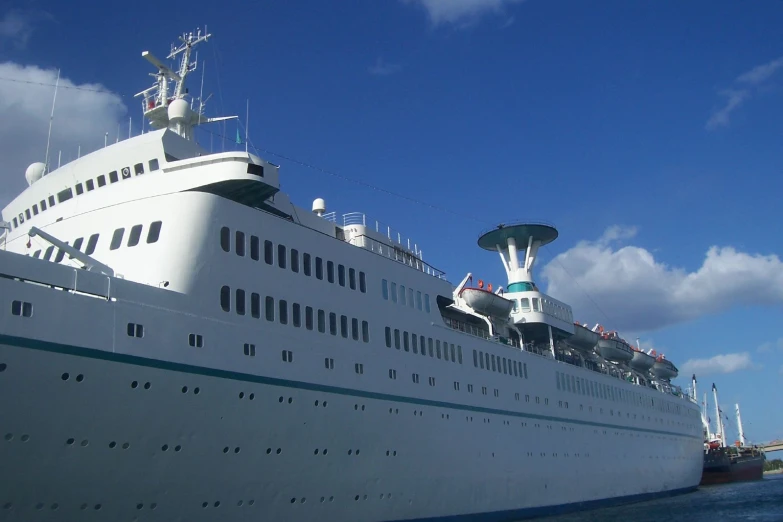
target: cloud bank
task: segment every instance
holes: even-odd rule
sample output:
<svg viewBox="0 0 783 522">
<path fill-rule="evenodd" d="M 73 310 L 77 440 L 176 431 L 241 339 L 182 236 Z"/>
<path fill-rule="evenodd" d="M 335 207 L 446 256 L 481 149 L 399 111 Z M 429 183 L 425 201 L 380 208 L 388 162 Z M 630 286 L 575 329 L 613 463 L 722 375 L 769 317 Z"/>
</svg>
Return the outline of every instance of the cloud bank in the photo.
<svg viewBox="0 0 783 522">
<path fill-rule="evenodd" d="M 695 374 L 699 376 L 714 374 L 726 374 L 738 371 L 750 369 L 754 367 L 749 354 L 746 352 L 738 353 L 720 354 L 707 359 L 688 359 L 682 366 L 680 370 L 681 375 L 688 376 Z"/>
<path fill-rule="evenodd" d="M 0 189 L 0 206 L 5 204 L 26 186 L 24 175 L 26 167 L 33 162 L 45 161 L 48 130 L 57 71 L 52 69 L 42 69 L 33 65 L 23 65 L 8 62 L 0 64 L 0 120 L 0 155 L 3 159 L 2 174 L 3 185 Z M 127 122 L 124 117 L 127 110 L 120 96 L 107 90 L 99 84 L 78 84 L 61 75 L 59 82 L 54 117 L 49 158 L 50 169 L 57 168 L 58 154 L 61 150 L 63 163 L 76 158 L 80 146 L 82 155 L 103 146 L 105 133 L 108 132 L 111 139 L 115 139 L 119 122 L 123 119 L 127 136 Z"/>
<path fill-rule="evenodd" d="M 668 265 L 655 259 L 652 253 L 644 248 L 621 244 L 635 236 L 635 228 L 611 227 L 596 241 L 583 241 L 557 256 L 542 268 L 541 274 L 547 285 L 547 293 L 570 304 L 573 308 L 576 321 L 603 322 L 608 329 L 629 332 L 647 332 L 707 315 L 720 313 L 738 305 L 770 305 L 783 304 L 783 262 L 775 255 L 764 255 L 741 252 L 730 246 L 713 246 L 709 248 L 700 267 L 692 272 Z"/>
</svg>

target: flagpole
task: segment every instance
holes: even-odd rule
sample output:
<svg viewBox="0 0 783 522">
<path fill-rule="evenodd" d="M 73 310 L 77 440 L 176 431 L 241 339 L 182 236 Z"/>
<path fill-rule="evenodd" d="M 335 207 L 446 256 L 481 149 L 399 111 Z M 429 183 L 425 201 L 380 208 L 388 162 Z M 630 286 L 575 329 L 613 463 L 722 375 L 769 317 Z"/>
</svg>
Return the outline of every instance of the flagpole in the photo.
<svg viewBox="0 0 783 522">
<path fill-rule="evenodd" d="M 249 128 L 249 99 L 247 99 L 246 116 L 246 126 L 245 124 L 246 136 L 245 142 L 246 148 L 246 153 L 248 152 L 248 148 Z"/>
</svg>

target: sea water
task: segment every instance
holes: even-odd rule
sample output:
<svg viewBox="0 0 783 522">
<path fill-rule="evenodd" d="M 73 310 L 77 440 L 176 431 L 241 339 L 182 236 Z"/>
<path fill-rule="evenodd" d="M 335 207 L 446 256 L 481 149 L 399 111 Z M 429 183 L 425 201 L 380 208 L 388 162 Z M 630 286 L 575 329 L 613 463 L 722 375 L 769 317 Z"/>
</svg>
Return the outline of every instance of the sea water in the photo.
<svg viewBox="0 0 783 522">
<path fill-rule="evenodd" d="M 748 482 L 700 487 L 697 491 L 679 496 L 615 507 L 545 518 L 546 522 L 716 522 L 742 521 L 763 522 L 783 522 L 783 474 L 768 475 L 761 481 Z"/>
</svg>

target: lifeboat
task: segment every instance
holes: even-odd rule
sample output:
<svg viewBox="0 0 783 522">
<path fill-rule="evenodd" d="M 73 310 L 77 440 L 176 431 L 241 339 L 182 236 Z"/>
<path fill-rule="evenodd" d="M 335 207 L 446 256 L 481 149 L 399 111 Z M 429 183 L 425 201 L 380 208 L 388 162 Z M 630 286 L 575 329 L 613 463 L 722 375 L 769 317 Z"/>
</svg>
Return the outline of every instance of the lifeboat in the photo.
<svg viewBox="0 0 783 522">
<path fill-rule="evenodd" d="M 480 314 L 496 317 L 508 317 L 514 305 L 514 302 L 484 289 L 466 287 L 461 290 L 459 294 L 471 308 Z"/>
<path fill-rule="evenodd" d="M 595 347 L 598 343 L 600 339 L 600 335 L 596 332 L 592 331 L 585 326 L 575 322 L 574 335 L 567 339 L 568 344 L 581 351 L 588 352 L 592 352 Z"/>
<path fill-rule="evenodd" d="M 614 362 L 627 362 L 633 360 L 633 352 L 630 347 L 626 342 L 619 338 L 613 333 L 602 335 L 598 342 L 597 352 L 605 359 Z"/>
<path fill-rule="evenodd" d="M 678 371 L 674 364 L 670 361 L 665 359 L 662 356 L 657 358 L 652 369 L 653 373 L 659 378 L 668 380 L 677 377 Z"/>
<path fill-rule="evenodd" d="M 633 350 L 633 357 L 629 364 L 633 369 L 641 373 L 645 373 L 651 369 L 657 360 L 652 356 L 642 351 L 638 350 Z"/>
</svg>

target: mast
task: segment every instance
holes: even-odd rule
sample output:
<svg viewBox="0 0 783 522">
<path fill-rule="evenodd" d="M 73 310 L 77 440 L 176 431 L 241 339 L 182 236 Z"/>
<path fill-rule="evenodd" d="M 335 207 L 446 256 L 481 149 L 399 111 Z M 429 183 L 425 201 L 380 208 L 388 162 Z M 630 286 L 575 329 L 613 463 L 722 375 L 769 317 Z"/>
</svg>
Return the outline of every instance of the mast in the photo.
<svg viewBox="0 0 783 522">
<path fill-rule="evenodd" d="M 724 429 L 723 427 L 723 423 L 721 418 L 719 405 L 718 400 L 717 389 L 714 383 L 712 387 L 715 403 L 717 422 L 716 428 L 717 432 L 721 439 L 721 446 L 724 447 L 726 446 Z"/>
<path fill-rule="evenodd" d="M 736 415 L 739 434 L 739 438 L 741 446 L 744 447 L 746 446 L 746 441 L 741 421 L 740 410 L 739 405 L 735 403 L 736 411 Z"/>
</svg>

